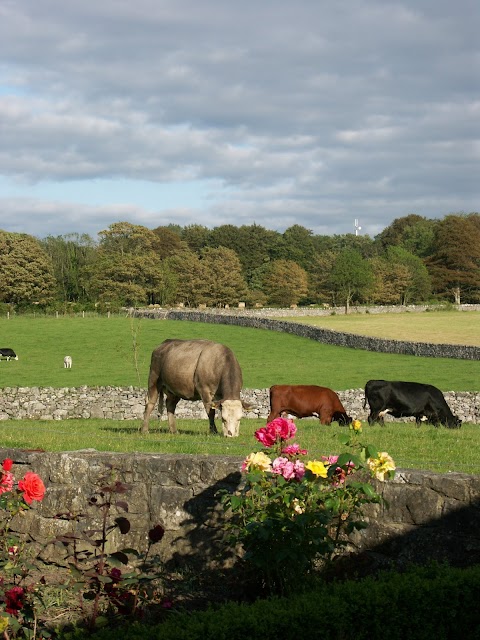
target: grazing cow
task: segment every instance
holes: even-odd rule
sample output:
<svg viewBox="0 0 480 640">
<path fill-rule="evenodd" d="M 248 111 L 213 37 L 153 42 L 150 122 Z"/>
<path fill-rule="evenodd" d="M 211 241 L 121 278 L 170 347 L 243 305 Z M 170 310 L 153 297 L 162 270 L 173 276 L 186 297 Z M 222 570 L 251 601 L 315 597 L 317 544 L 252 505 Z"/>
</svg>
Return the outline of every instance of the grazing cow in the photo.
<svg viewBox="0 0 480 640">
<path fill-rule="evenodd" d="M 72 368 L 72 357 L 67 355 L 67 356 L 64 357 L 64 368 Z"/>
<path fill-rule="evenodd" d="M 347 425 L 352 422 L 352 418 L 348 416 L 337 394 L 329 388 L 312 385 L 275 385 L 270 388 L 270 412 L 267 423 L 286 412 L 300 418 L 311 416 L 318 417 L 321 424 L 331 424 L 332 421 L 336 421 L 343 425 Z"/>
<path fill-rule="evenodd" d="M 18 357 L 14 350 L 10 348 L 0 348 L 0 359 L 6 359 L 8 362 L 11 358 L 12 359 L 18 360 Z"/>
<path fill-rule="evenodd" d="M 384 425 L 384 415 L 389 414 L 396 418 L 410 416 L 414 416 L 417 424 L 424 422 L 435 424 L 443 424 L 450 428 L 458 428 L 461 424 L 461 420 L 453 414 L 440 390 L 432 385 L 413 382 L 408 382 L 376 380 L 369 380 L 365 387 L 365 394 L 364 409 L 367 403 L 371 409 L 367 420 L 370 424 L 377 422 Z"/>
<path fill-rule="evenodd" d="M 189 400 L 202 400 L 209 419 L 210 433 L 218 433 L 214 420 L 216 407 L 220 408 L 224 436 L 231 437 L 239 435 L 240 420 L 247 405 L 241 402 L 240 393 L 243 382 L 240 366 L 234 354 L 227 346 L 207 340 L 189 340 L 167 339 L 152 352 L 147 397 L 142 432 L 148 432 L 149 418 L 157 400 L 160 414 L 163 410 L 163 394 L 166 393 L 166 405 L 170 432 L 176 433 L 175 409 L 180 399 Z"/>
</svg>

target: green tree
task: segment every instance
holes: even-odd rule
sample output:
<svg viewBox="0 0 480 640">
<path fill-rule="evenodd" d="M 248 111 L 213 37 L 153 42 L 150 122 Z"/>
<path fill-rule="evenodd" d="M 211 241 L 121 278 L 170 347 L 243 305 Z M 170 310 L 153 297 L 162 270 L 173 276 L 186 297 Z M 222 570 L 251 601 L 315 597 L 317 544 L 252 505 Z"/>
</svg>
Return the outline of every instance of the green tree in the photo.
<svg viewBox="0 0 480 640">
<path fill-rule="evenodd" d="M 314 236 L 314 242 L 316 253 L 323 253 L 326 251 L 331 251 L 337 254 L 345 250 L 352 250 L 356 251 L 364 258 L 373 257 L 377 252 L 374 241 L 367 235 L 356 235 L 348 232 L 348 234 L 328 236 Z"/>
<path fill-rule="evenodd" d="M 313 232 L 300 225 L 293 225 L 285 230 L 283 234 L 283 254 L 282 258 L 288 260 L 295 262 L 304 269 L 308 269 L 312 262 L 315 254 L 315 247 L 313 239 Z"/>
<path fill-rule="evenodd" d="M 0 301 L 11 304 L 20 305 L 27 305 L 32 304 L 47 305 L 55 299 L 56 289 L 56 282 L 54 277 L 52 260 L 43 249 L 39 241 L 33 237 L 26 234 L 13 233 L 0 231 Z"/>
<path fill-rule="evenodd" d="M 205 279 L 203 285 L 204 302 L 213 306 L 223 306 L 227 304 L 237 304 L 245 299 L 247 288 L 245 280 L 242 273 L 241 263 L 234 250 L 223 247 L 217 248 L 205 248 L 201 254 L 201 262 Z"/>
<path fill-rule="evenodd" d="M 343 250 L 336 258 L 329 279 L 330 288 L 337 299 L 345 304 L 345 311 L 347 315 L 351 304 L 354 300 L 361 300 L 367 298 L 373 283 L 373 276 L 371 267 L 367 260 L 362 257 L 360 253 L 354 250 Z"/>
<path fill-rule="evenodd" d="M 211 232 L 207 227 L 196 224 L 185 226 L 181 234 L 181 238 L 186 242 L 190 250 L 191 250 L 199 256 L 202 249 L 209 246 L 212 246 L 211 239 Z"/>
<path fill-rule="evenodd" d="M 96 246 L 92 238 L 86 234 L 68 234 L 64 236 L 50 236 L 40 241 L 46 252 L 51 258 L 58 289 L 62 300 L 66 302 L 86 301 L 87 295 L 81 277 L 82 270 L 94 260 Z"/>
<path fill-rule="evenodd" d="M 176 303 L 181 303 L 187 306 L 195 307 L 204 302 L 205 294 L 205 286 L 206 274 L 203 262 L 197 254 L 190 250 L 186 250 L 182 253 L 173 255 L 165 260 L 165 264 L 176 279 L 176 289 L 174 298 Z"/>
<path fill-rule="evenodd" d="M 407 288 L 409 284 L 410 274 L 409 269 L 404 265 L 392 262 L 383 257 L 376 257 L 369 260 L 373 275 L 373 280 L 371 296 L 371 301 L 377 304 L 397 304 L 402 302 L 402 294 Z"/>
<path fill-rule="evenodd" d="M 112 224 L 108 229 L 99 233 L 101 240 L 93 263 L 84 269 L 83 274 L 85 285 L 91 297 L 97 300 L 119 304 L 136 306 L 156 303 L 159 292 L 163 291 L 164 281 L 164 273 L 157 254 L 161 245 L 159 237 L 152 231 L 145 227 L 124 222 Z"/>
<path fill-rule="evenodd" d="M 479 215 L 475 213 L 470 215 L 460 214 L 450 214 L 436 224 L 435 231 L 435 249 L 433 254 L 427 261 L 427 267 L 432 277 L 433 285 L 436 292 L 445 295 L 452 295 L 455 303 L 459 305 L 462 299 L 469 302 L 474 302 L 480 300 L 480 225 L 478 221 Z"/>
<path fill-rule="evenodd" d="M 168 226 L 160 226 L 152 230 L 159 240 L 159 244 L 157 247 L 156 252 L 159 258 L 163 259 L 172 255 L 182 252 L 189 247 L 186 242 L 182 240 L 179 234 Z"/>
<path fill-rule="evenodd" d="M 314 256 L 313 262 L 308 271 L 308 277 L 309 285 L 308 298 L 314 303 L 333 303 L 332 292 L 329 282 L 330 274 L 338 254 L 330 250 L 326 250 L 318 253 Z"/>
<path fill-rule="evenodd" d="M 306 271 L 295 262 L 288 260 L 275 260 L 269 264 L 266 270 L 263 283 L 263 290 L 267 298 L 267 303 L 275 306 L 287 307 L 298 303 L 308 294 L 308 279 Z"/>
<path fill-rule="evenodd" d="M 161 251 L 161 241 L 158 235 L 146 227 L 139 225 L 135 225 L 128 222 L 118 222 L 110 225 L 108 229 L 99 232 L 100 242 L 100 247 L 104 253 L 111 253 L 118 256 L 129 255 L 144 255 L 151 251 Z"/>
<path fill-rule="evenodd" d="M 398 291 L 401 297 L 399 301 L 403 304 L 418 303 L 427 301 L 431 295 L 432 287 L 430 275 L 423 260 L 418 256 L 413 254 L 401 246 L 392 246 L 387 249 L 386 256 L 387 261 L 394 266 L 400 266 L 406 268 L 408 272 L 408 277 L 404 284 L 398 283 Z"/>
<path fill-rule="evenodd" d="M 436 221 L 421 216 L 416 214 L 411 214 L 396 219 L 379 234 L 375 237 L 375 241 L 380 247 L 381 252 L 385 252 L 389 246 L 400 246 L 415 255 L 424 258 L 432 253 L 434 244 L 434 232 Z"/>
<path fill-rule="evenodd" d="M 258 278 L 258 273 L 271 261 L 279 257 L 282 251 L 283 241 L 281 234 L 276 231 L 270 231 L 259 225 L 254 224 L 242 226 L 238 228 L 236 250 L 233 246 L 229 248 L 235 249 L 241 262 L 244 276 L 250 288 L 257 289 L 255 282 Z"/>
</svg>

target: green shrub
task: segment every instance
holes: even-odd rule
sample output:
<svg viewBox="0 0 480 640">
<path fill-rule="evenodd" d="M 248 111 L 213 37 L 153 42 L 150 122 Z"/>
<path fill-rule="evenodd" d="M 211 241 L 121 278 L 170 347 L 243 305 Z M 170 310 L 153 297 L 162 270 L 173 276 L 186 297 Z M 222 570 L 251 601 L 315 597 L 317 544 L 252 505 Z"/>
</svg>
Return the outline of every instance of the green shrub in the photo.
<svg viewBox="0 0 480 640">
<path fill-rule="evenodd" d="M 250 605 L 230 603 L 207 611 L 194 613 L 172 613 L 172 617 L 160 625 L 148 627 L 136 623 L 127 628 L 123 627 L 121 637 L 133 640 L 274 640 L 304 637 L 317 637 L 327 640 L 387 638 L 393 640 L 447 640 L 464 636 L 471 640 L 480 639 L 480 609 L 477 604 L 480 590 L 480 565 L 462 569 L 433 565 L 428 567 L 413 567 L 403 573 L 391 571 L 361 580 L 350 580 L 345 582 L 321 583 L 309 592 L 286 598 L 274 598 L 258 601 Z M 61 640 L 81 640 L 88 637 L 92 640 L 118 640 L 118 629 L 104 629 L 89 637 L 78 631 L 60 635 Z"/>
</svg>

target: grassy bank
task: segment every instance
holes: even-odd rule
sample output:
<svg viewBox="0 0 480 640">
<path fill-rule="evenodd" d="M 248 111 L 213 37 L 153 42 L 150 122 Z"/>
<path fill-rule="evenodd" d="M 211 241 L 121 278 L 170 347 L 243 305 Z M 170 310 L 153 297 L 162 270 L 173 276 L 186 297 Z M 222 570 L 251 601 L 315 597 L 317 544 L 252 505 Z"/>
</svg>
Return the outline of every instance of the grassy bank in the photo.
<svg viewBox="0 0 480 640">
<path fill-rule="evenodd" d="M 150 434 L 144 435 L 139 434 L 140 421 L 90 420 L 40 421 L 11 420 L 2 422 L 1 446 L 5 447 L 59 451 L 92 448 L 103 451 L 224 455 L 244 457 L 260 447 L 253 435 L 254 431 L 265 424 L 264 420 L 242 420 L 239 438 L 233 439 L 207 435 L 207 420 L 187 420 L 177 419 L 178 435 L 169 434 L 165 422 L 152 421 Z M 388 424 L 384 427 L 364 423 L 362 441 L 376 446 L 378 450 L 388 451 L 393 457 L 398 467 L 447 472 L 453 471 L 474 474 L 480 473 L 480 462 L 477 455 L 480 445 L 480 430 L 477 425 L 462 425 L 462 429 L 454 430 L 428 425 L 417 427 L 414 423 L 398 424 Z M 337 438 L 347 430 L 337 425 L 321 426 L 314 418 L 297 421 L 298 430 L 296 441 L 308 450 L 309 457 L 338 454 L 343 448 Z"/>
</svg>

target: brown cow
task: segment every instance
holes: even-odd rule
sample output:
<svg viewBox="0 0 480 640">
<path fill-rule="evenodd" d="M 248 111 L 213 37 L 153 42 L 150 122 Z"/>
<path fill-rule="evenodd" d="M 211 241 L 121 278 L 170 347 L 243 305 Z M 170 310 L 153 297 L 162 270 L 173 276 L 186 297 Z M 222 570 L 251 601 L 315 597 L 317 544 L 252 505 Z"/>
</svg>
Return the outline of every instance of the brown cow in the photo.
<svg viewBox="0 0 480 640">
<path fill-rule="evenodd" d="M 287 412 L 299 418 L 313 416 L 318 417 L 321 424 L 331 424 L 332 421 L 336 421 L 340 424 L 347 425 L 352 422 L 352 418 L 348 416 L 337 394 L 331 389 L 314 385 L 275 385 L 270 388 L 270 413 L 267 419 L 268 422 L 280 416 L 283 412 Z"/>
<path fill-rule="evenodd" d="M 167 339 L 152 352 L 146 404 L 142 432 L 148 432 L 149 418 L 158 398 L 159 413 L 163 411 L 163 396 L 165 392 L 169 428 L 172 433 L 176 433 L 175 409 L 180 399 L 189 400 L 202 400 L 209 419 L 210 433 L 218 433 L 215 423 L 215 408 L 220 407 L 224 435 L 230 437 L 239 435 L 240 420 L 243 414 L 243 408 L 247 408 L 239 398 L 243 382 L 240 366 L 233 352 L 224 345 L 206 340 L 189 340 Z"/>
</svg>

